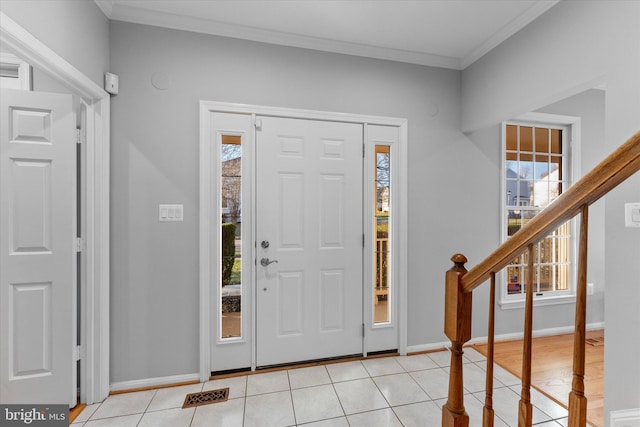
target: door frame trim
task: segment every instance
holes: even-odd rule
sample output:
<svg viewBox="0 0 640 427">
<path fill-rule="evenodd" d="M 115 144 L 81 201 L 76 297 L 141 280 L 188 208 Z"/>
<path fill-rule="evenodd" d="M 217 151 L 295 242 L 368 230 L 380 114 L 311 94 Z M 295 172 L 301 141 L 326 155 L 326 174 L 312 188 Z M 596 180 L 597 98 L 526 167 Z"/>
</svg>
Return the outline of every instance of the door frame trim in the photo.
<svg viewBox="0 0 640 427">
<path fill-rule="evenodd" d="M 210 113 L 228 113 L 342 122 L 398 127 L 399 131 L 399 182 L 396 184 L 400 195 L 398 221 L 399 227 L 397 239 L 399 243 L 398 254 L 398 311 L 398 350 L 401 355 L 407 354 L 407 255 L 408 217 L 407 213 L 408 201 L 407 147 L 408 141 L 408 120 L 404 118 L 397 118 L 289 108 L 200 100 L 200 106 L 199 213 L 199 304 L 200 333 L 199 342 L 200 347 L 199 358 L 200 381 L 208 381 L 211 373 L 210 364 L 211 359 L 212 327 L 213 315 L 211 301 L 211 270 L 210 266 L 211 230 L 211 171 L 209 165 L 211 153 L 211 140 Z M 255 328 L 251 327 L 251 340 L 255 342 Z"/>
<path fill-rule="evenodd" d="M 81 337 L 85 353 L 81 369 L 80 397 L 82 402 L 89 404 L 104 400 L 109 394 L 109 215 L 110 113 L 110 96 L 96 83 L 10 18 L 4 12 L 0 12 L 0 41 L 32 66 L 41 69 L 68 88 L 71 93 L 82 98 L 87 109 L 86 167 L 86 211 L 85 248 L 83 255 L 86 268 L 86 282 L 83 287 L 84 295 L 81 302 Z"/>
</svg>

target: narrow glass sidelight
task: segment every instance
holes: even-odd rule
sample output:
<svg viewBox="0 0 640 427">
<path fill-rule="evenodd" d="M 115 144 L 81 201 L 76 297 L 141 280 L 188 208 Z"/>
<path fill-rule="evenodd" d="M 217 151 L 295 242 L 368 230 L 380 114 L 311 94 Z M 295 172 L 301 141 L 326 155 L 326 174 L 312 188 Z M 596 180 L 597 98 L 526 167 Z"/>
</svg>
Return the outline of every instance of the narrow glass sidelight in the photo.
<svg viewBox="0 0 640 427">
<path fill-rule="evenodd" d="M 241 136 L 223 135 L 222 139 L 219 169 L 220 173 L 219 180 L 221 187 L 221 216 L 220 220 L 221 234 L 221 271 L 220 283 L 221 287 L 220 298 L 220 339 L 241 338 L 242 324 L 241 300 L 242 296 L 242 204 L 242 151 Z"/>
<path fill-rule="evenodd" d="M 374 197 L 375 201 L 374 212 L 375 235 L 374 252 L 374 283 L 373 304 L 374 324 L 386 323 L 390 322 L 390 304 L 392 283 L 390 282 L 391 236 L 392 231 L 390 227 L 392 210 L 391 201 L 390 147 L 383 145 L 375 145 L 375 168 Z"/>
</svg>

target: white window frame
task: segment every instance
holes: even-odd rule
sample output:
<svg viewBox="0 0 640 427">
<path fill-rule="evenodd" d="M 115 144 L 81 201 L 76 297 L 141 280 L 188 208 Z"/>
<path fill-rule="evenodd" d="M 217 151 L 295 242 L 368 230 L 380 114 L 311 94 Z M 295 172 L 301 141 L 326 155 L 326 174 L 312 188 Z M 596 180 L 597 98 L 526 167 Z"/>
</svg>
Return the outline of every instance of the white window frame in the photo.
<svg viewBox="0 0 640 427">
<path fill-rule="evenodd" d="M 379 125 L 369 122 L 365 127 L 364 173 L 365 185 L 363 192 L 364 201 L 363 220 L 365 241 L 364 248 L 364 282 L 365 286 L 364 305 L 364 355 L 396 348 L 402 354 L 406 354 L 406 331 L 407 315 L 406 282 L 406 257 L 401 254 L 406 253 L 407 231 L 406 225 L 407 193 L 406 120 L 399 126 L 389 126 Z M 390 285 L 387 296 L 387 302 L 389 309 L 389 319 L 385 322 L 375 323 L 374 286 L 376 232 L 374 215 L 376 199 L 372 184 L 375 182 L 376 146 L 385 146 L 389 148 L 390 160 L 390 198 L 388 251 L 390 251 L 388 277 Z"/>
<path fill-rule="evenodd" d="M 505 242 L 507 238 L 507 228 L 508 214 L 506 202 L 506 125 L 545 127 L 564 130 L 563 135 L 563 153 L 565 157 L 565 170 L 568 175 L 568 186 L 563 189 L 563 193 L 581 177 L 580 159 L 580 134 L 581 122 L 579 117 L 540 113 L 529 113 L 501 123 L 501 147 L 500 154 L 501 158 L 500 189 L 500 224 L 501 242 Z M 575 303 L 575 297 L 577 270 L 576 258 L 577 244 L 576 238 L 578 230 L 577 222 L 572 219 L 570 246 L 571 255 L 570 276 L 570 289 L 566 291 L 557 291 L 545 293 L 540 296 L 534 294 L 534 306 L 538 306 Z M 503 309 L 516 309 L 523 308 L 525 303 L 525 293 L 515 294 L 508 294 L 507 272 L 505 267 L 498 275 L 498 280 L 500 292 L 499 297 L 499 306 Z"/>
</svg>

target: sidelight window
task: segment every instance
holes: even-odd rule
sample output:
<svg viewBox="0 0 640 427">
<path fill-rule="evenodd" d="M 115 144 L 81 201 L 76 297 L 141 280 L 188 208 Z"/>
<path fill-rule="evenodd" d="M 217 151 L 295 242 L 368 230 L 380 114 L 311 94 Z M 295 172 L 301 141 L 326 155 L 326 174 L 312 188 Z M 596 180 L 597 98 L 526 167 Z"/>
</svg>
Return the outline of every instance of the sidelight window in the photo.
<svg viewBox="0 0 640 427">
<path fill-rule="evenodd" d="M 242 145 L 240 136 L 223 135 L 222 140 L 220 158 L 220 175 L 219 180 L 221 187 L 221 252 L 221 275 L 220 279 L 221 287 L 220 315 L 221 323 L 220 338 L 225 339 L 241 337 L 242 325 L 241 301 L 242 297 L 242 205 Z"/>
<path fill-rule="evenodd" d="M 380 145 L 375 145 L 375 181 L 374 186 L 375 206 L 374 210 L 375 237 L 374 256 L 375 254 L 374 271 L 375 282 L 374 287 L 374 323 L 385 323 L 390 321 L 390 309 L 389 300 L 391 283 L 390 279 L 391 241 L 390 237 L 391 195 L 390 163 L 390 146 Z"/>
</svg>

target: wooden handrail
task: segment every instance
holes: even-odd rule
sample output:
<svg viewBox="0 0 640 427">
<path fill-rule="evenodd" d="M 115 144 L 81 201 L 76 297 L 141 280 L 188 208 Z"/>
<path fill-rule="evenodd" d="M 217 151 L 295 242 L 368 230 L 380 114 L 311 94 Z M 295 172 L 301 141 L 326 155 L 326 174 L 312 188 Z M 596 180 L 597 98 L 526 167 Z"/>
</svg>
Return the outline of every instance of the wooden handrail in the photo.
<svg viewBox="0 0 640 427">
<path fill-rule="evenodd" d="M 640 169 L 640 131 L 638 131 L 592 170 L 560 196 L 550 205 L 544 209 L 486 258 L 466 273 L 461 280 L 464 292 L 470 292 L 488 279 L 492 272 L 496 272 L 507 266 L 514 258 L 523 253 L 527 246 L 540 240 L 562 224 L 580 213 L 583 206 L 591 205 Z"/>
<path fill-rule="evenodd" d="M 489 333 L 492 348 L 494 336 L 494 320 L 495 274 L 528 249 L 528 259 L 523 349 L 522 386 L 518 410 L 518 427 L 528 427 L 532 426 L 531 381 L 531 357 L 533 314 L 534 246 L 558 227 L 580 213 L 581 221 L 576 302 L 572 390 L 569 396 L 569 425 L 573 427 L 584 427 L 586 423 L 587 400 L 584 393 L 587 251 L 588 207 L 634 174 L 640 170 L 640 130 L 552 203 L 538 214 L 489 256 L 468 272 L 465 267 L 468 258 L 461 254 L 456 254 L 451 258 L 455 265 L 445 274 L 445 301 L 444 332 L 451 342 L 451 356 L 448 399 L 442 409 L 442 427 L 469 427 L 469 418 L 464 406 L 463 389 L 463 346 L 471 337 L 472 301 L 473 290 L 491 276 L 491 287 Z M 483 418 L 483 427 L 493 427 L 493 380 L 487 377 L 487 385 Z M 492 352 L 487 359 L 487 375 L 492 374 L 493 357 Z"/>
</svg>

